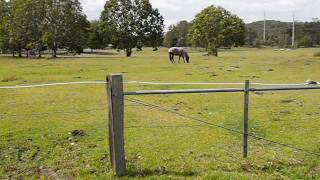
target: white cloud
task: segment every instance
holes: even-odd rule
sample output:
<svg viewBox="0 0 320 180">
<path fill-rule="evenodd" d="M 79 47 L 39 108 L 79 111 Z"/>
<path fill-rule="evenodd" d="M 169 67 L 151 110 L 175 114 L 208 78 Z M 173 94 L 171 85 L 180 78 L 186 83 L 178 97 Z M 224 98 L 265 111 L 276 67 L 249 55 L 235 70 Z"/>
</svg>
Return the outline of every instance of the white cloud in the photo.
<svg viewBox="0 0 320 180">
<path fill-rule="evenodd" d="M 165 23 L 167 26 L 175 23 L 181 20 L 192 20 L 196 14 L 200 12 L 204 8 L 210 5 L 218 5 L 222 6 L 233 13 L 237 15 L 245 20 L 245 22 L 250 22 L 260 20 L 263 18 L 263 11 L 266 11 L 268 19 L 272 19 L 286 21 L 292 21 L 292 12 L 295 11 L 297 20 L 304 21 L 310 21 L 314 17 L 320 17 L 319 9 L 320 5 L 320 0 L 273 0 L 275 1 L 267 0 L 150 0 L 153 6 L 159 9 L 161 13 L 165 18 Z M 98 19 L 103 8 L 106 0 L 81 0 L 84 11 L 87 15 L 90 20 L 94 19 Z"/>
</svg>

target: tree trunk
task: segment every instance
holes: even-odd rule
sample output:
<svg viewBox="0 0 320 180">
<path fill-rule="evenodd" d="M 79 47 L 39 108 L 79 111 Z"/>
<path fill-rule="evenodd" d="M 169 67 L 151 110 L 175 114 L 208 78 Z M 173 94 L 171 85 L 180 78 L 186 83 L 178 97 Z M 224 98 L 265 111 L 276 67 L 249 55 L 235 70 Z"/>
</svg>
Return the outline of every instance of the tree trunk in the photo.
<svg viewBox="0 0 320 180">
<path fill-rule="evenodd" d="M 52 48 L 54 49 L 51 51 L 53 51 L 52 56 L 52 58 L 56 58 L 57 56 L 57 52 L 56 48 Z"/>
<path fill-rule="evenodd" d="M 127 57 L 130 57 L 132 53 L 132 48 L 128 48 L 127 47 L 126 52 Z"/>
<path fill-rule="evenodd" d="M 21 59 L 22 55 L 22 50 L 19 46 L 18 54 L 19 52 L 19 56 Z"/>
<path fill-rule="evenodd" d="M 208 55 L 211 55 L 218 56 L 218 49 L 213 43 L 209 43 L 207 49 L 208 47 Z"/>
<path fill-rule="evenodd" d="M 42 56 L 40 48 L 38 51 L 38 58 L 41 58 Z"/>
<path fill-rule="evenodd" d="M 15 57 L 15 52 L 16 51 L 12 50 L 12 57 Z"/>
<path fill-rule="evenodd" d="M 215 48 L 214 52 L 214 56 L 218 57 L 218 48 Z"/>
</svg>

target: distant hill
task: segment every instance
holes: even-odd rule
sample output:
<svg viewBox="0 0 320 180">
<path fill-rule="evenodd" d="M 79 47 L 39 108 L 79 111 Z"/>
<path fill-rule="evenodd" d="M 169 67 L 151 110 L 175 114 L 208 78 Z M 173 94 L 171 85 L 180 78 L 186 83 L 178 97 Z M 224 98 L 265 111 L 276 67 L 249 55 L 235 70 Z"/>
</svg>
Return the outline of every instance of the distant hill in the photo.
<svg viewBox="0 0 320 180">
<path fill-rule="evenodd" d="M 291 45 L 292 29 L 292 22 L 284 22 L 273 20 L 266 20 L 266 45 L 277 46 L 283 46 L 283 47 Z M 295 22 L 296 35 L 296 45 L 301 46 L 310 46 L 313 44 L 319 44 L 318 37 L 318 31 L 315 32 L 315 27 L 318 27 L 320 23 L 318 22 Z M 246 24 L 247 34 L 247 41 L 246 39 L 247 44 L 252 45 L 261 43 L 263 37 L 263 33 L 264 21 L 259 21 Z"/>
</svg>

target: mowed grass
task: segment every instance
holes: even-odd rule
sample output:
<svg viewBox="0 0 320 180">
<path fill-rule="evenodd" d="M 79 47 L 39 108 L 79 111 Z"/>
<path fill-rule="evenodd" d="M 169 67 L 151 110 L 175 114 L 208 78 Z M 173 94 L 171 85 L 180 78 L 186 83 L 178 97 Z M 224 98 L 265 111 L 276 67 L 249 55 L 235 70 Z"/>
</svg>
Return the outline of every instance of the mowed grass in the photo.
<svg viewBox="0 0 320 180">
<path fill-rule="evenodd" d="M 112 171 L 108 149 L 107 112 L 107 99 L 104 84 L 70 85 L 23 89 L 0 89 L 0 179 L 31 179 L 46 178 L 57 179 L 108 179 L 115 178 Z M 126 101 L 125 106 L 125 148 L 128 174 L 123 178 L 150 179 L 320 179 L 320 157 L 263 141 L 250 138 L 249 145 L 249 159 L 242 158 L 242 135 L 217 128 L 168 113 Z M 319 49 L 300 49 L 293 51 L 275 51 L 268 49 L 237 49 L 221 52 L 219 57 L 208 57 L 195 50 L 190 50 L 191 64 L 170 64 L 165 48 L 156 53 L 147 48 L 141 52 L 135 52 L 132 58 L 126 58 L 123 54 L 95 57 L 61 58 L 54 60 L 43 59 L 36 60 L 0 57 L 0 86 L 95 80 L 104 80 L 108 73 L 123 73 L 125 81 L 180 82 L 244 82 L 247 78 L 252 82 L 275 83 L 302 83 L 309 79 L 320 81 L 320 58 L 313 55 Z M 278 92 L 250 94 L 250 132 L 267 139 L 291 145 L 320 154 L 320 91 L 305 91 Z M 230 94 L 209 94 L 146 96 L 132 97 L 150 103 L 159 105 L 187 115 L 197 117 L 211 123 L 242 131 L 243 93 L 232 93 Z M 217 88 L 238 86 L 207 85 L 199 86 L 158 86 L 131 84 L 125 84 L 125 91 L 155 89 Z M 82 132 L 72 134 L 76 130 Z"/>
</svg>

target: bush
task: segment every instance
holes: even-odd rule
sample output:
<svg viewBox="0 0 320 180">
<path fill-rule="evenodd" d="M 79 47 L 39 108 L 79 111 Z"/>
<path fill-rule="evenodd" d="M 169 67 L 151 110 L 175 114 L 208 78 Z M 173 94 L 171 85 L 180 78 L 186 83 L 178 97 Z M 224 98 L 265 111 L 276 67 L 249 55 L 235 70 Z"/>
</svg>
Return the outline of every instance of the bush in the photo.
<svg viewBox="0 0 320 180">
<path fill-rule="evenodd" d="M 314 53 L 314 57 L 320 57 L 320 51 Z"/>
</svg>

